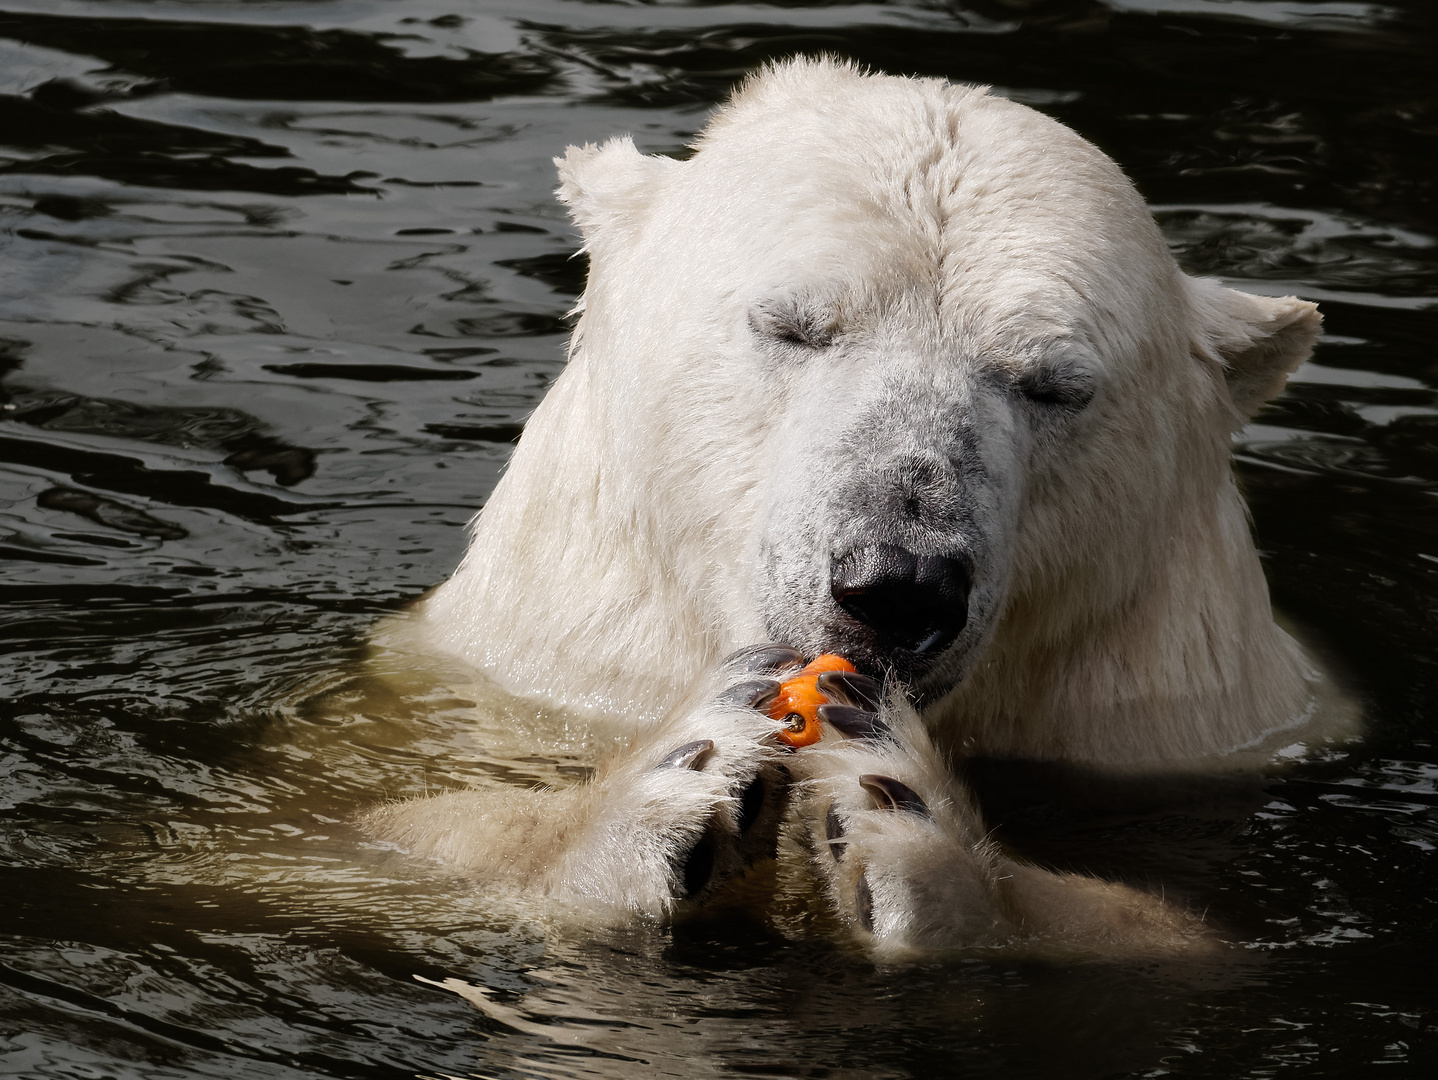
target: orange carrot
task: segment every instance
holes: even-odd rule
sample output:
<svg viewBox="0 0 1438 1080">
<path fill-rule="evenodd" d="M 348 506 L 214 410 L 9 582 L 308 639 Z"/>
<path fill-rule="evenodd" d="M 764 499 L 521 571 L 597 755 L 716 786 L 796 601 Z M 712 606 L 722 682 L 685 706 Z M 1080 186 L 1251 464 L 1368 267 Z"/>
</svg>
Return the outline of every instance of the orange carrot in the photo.
<svg viewBox="0 0 1438 1080">
<path fill-rule="evenodd" d="M 851 673 L 856 673 L 857 669 L 847 660 L 837 654 L 827 653 L 818 656 L 801 670 L 800 675 L 817 675 L 833 671 L 841 671 Z"/>
<path fill-rule="evenodd" d="M 785 722 L 786 727 L 777 734 L 781 742 L 795 748 L 811 745 L 822 737 L 817 711 L 820 706 L 829 703 L 829 699 L 816 687 L 819 674 L 834 671 L 856 672 L 855 667 L 843 658 L 833 654 L 823 654 L 809 663 L 793 678 L 783 683 L 769 709 L 771 718 Z"/>
</svg>

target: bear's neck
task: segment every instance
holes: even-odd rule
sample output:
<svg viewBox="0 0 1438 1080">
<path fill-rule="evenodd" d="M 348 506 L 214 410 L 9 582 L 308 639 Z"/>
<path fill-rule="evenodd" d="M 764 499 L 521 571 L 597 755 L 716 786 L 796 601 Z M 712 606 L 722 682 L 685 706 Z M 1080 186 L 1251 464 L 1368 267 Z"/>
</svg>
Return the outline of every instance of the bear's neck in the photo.
<svg viewBox="0 0 1438 1080">
<path fill-rule="evenodd" d="M 930 724 L 955 753 L 1113 764 L 1190 761 L 1223 754 L 1301 720 L 1311 700 L 1313 672 L 1295 642 L 1274 623 L 1266 583 L 1249 530 L 1244 505 L 1232 478 L 1226 474 L 1212 501 L 1170 532 L 1169 549 L 1154 560 L 1139 587 L 1106 614 L 1089 612 L 1081 625 L 1057 627 L 1045 615 L 1065 606 L 1053 597 L 1014 592 L 986 653 L 965 682 L 926 712 Z"/>
<path fill-rule="evenodd" d="M 616 452 L 606 434 L 607 420 L 584 357 L 577 354 L 528 422 L 525 435 L 475 526 L 464 560 L 454 575 L 426 598 L 417 611 L 426 641 L 471 663 L 507 691 L 584 712 L 606 714 L 638 722 L 661 717 L 696 673 L 712 662 L 713 628 L 706 623 L 691 584 L 678 581 L 671 566 L 656 555 L 635 515 L 616 510 L 615 502 L 627 496 L 611 486 L 619 470 L 605 468 Z"/>
</svg>

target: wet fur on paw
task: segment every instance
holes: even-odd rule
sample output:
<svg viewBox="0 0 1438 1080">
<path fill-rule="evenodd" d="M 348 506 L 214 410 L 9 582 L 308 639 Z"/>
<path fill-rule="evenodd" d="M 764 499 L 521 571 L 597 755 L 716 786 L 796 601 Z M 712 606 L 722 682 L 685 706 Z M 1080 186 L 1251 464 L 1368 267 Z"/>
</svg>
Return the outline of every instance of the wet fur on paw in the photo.
<svg viewBox="0 0 1438 1080">
<path fill-rule="evenodd" d="M 378 838 L 471 874 L 480 882 L 562 902 L 599 918 L 634 915 L 668 917 L 707 903 L 756 862 L 773 857 L 782 825 L 795 823 L 819 890 L 862 948 L 881 960 L 1024 942 L 1058 952 L 1112 955 L 1201 950 L 1209 943 L 1198 920 L 1146 893 L 1116 884 L 1017 863 L 987 837 L 979 812 L 897 686 L 885 697 L 872 679 L 839 673 L 819 677 L 830 704 L 820 707 L 825 737 L 816 745 L 789 752 L 777 738 L 783 723 L 767 716 L 766 707 L 804 658 L 785 646 L 765 645 L 739 651 L 702 679 L 668 717 L 602 766 L 592 781 L 561 789 L 456 792 L 377 808 L 362 823 Z"/>
<path fill-rule="evenodd" d="M 779 688 L 775 673 L 796 666 L 797 654 L 781 646 L 741 651 L 708 676 L 668 718 L 602 765 L 592 781 L 561 789 L 458 792 L 376 808 L 361 823 L 373 834 L 414 854 L 436 858 L 485 882 L 588 907 L 662 917 L 706 900 L 755 861 L 773 856 L 789 790 L 788 756 L 774 742 L 778 724 L 757 708 Z"/>
<path fill-rule="evenodd" d="M 1075 875 L 1056 873 L 1015 861 L 987 836 L 977 807 L 934 746 L 913 708 L 893 694 L 879 712 L 873 736 L 846 739 L 829 736 L 809 751 L 796 755 L 797 799 L 802 834 L 811 852 L 810 866 L 833 909 L 866 951 L 886 960 L 950 950 L 1022 944 L 1049 951 L 1104 954 L 1206 951 L 1212 944 L 1200 921 L 1183 909 L 1134 888 Z"/>
<path fill-rule="evenodd" d="M 546 875 L 544 890 L 551 895 L 589 898 L 652 915 L 670 914 L 684 903 L 703 903 L 729 879 L 759 859 L 773 856 L 790 780 L 782 756 L 772 743 L 775 724 L 756 710 L 726 701 L 713 701 L 683 718 L 682 725 L 666 725 L 649 747 L 602 772 L 587 793 L 599 800 L 590 821 Z"/>
</svg>

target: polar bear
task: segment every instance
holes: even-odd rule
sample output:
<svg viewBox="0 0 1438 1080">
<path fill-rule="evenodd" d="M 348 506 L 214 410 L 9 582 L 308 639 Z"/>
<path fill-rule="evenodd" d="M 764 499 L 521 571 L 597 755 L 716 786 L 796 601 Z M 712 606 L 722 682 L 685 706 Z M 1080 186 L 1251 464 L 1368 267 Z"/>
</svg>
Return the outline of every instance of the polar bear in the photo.
<svg viewBox="0 0 1438 1080">
<path fill-rule="evenodd" d="M 1097 950 L 1192 947 L 1203 931 L 1187 913 L 1131 888 L 1022 865 L 991 843 L 953 764 L 971 753 L 1111 766 L 1183 766 L 1211 760 L 1302 720 L 1312 703 L 1314 671 L 1275 619 L 1230 462 L 1231 436 L 1311 352 L 1321 320 L 1313 303 L 1249 295 L 1181 273 L 1138 193 L 1110 158 L 1060 123 L 981 88 L 863 73 L 839 61 L 795 59 L 754 75 L 710 121 L 687 161 L 640 154 L 627 137 L 566 152 L 558 192 L 582 232 L 591 266 L 566 369 L 528 424 L 507 471 L 477 520 L 463 565 L 407 618 L 411 647 L 459 656 L 507 691 L 597 717 L 629 717 L 638 733 L 591 782 L 559 790 L 456 793 L 377 809 L 368 823 L 382 837 L 495 882 L 599 910 L 665 915 L 708 900 L 757 859 L 797 847 L 809 885 L 855 939 L 879 955 L 1037 938 Z M 824 741 L 787 753 L 765 708 L 781 678 L 821 651 L 849 657 L 861 674 L 829 677 Z"/>
</svg>

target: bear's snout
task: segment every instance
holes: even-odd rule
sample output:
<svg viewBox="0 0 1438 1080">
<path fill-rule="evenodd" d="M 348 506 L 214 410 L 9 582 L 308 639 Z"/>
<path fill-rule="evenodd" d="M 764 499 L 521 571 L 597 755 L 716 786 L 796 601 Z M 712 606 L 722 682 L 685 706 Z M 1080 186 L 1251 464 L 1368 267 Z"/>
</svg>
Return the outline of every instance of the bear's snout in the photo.
<svg viewBox="0 0 1438 1080">
<path fill-rule="evenodd" d="M 951 644 L 966 625 L 972 572 L 968 563 L 959 557 L 933 554 L 920 555 L 896 545 L 877 543 L 859 546 L 831 559 L 830 592 L 835 602 L 848 616 L 872 633 L 879 652 L 893 660 L 930 661 Z"/>
</svg>

